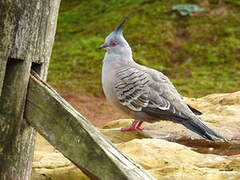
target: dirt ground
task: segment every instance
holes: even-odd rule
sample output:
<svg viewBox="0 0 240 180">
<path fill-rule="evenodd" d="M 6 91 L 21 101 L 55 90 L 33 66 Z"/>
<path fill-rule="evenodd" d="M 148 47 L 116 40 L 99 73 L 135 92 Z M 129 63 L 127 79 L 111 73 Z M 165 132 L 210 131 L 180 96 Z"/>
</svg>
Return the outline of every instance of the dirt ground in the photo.
<svg viewBox="0 0 240 180">
<path fill-rule="evenodd" d="M 106 100 L 104 96 L 94 97 L 95 96 L 77 95 L 66 95 L 65 92 L 63 96 L 65 100 L 66 100 L 77 110 L 90 121 L 96 126 L 100 127 L 104 124 L 110 121 L 119 119 L 124 118 L 129 118 L 127 115 L 120 112 L 115 108 L 108 102 Z"/>
</svg>

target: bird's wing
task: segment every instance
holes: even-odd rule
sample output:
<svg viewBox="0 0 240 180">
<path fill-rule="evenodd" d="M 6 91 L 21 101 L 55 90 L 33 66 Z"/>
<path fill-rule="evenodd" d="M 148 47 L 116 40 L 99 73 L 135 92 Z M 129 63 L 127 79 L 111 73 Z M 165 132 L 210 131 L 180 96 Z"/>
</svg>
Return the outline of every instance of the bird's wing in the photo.
<svg viewBox="0 0 240 180">
<path fill-rule="evenodd" d="M 120 103 L 125 106 L 134 111 L 141 111 L 143 107 L 147 107 L 149 103 L 149 88 L 147 85 L 151 80 L 149 76 L 144 72 L 137 70 L 139 69 L 133 68 L 127 68 L 119 71 L 116 75 L 116 81 L 114 85 L 114 88 L 116 92 L 117 97 Z"/>
<path fill-rule="evenodd" d="M 175 101 L 178 101 L 182 99 L 180 95 L 177 92 L 172 84 L 169 84 L 168 79 L 162 77 L 158 78 L 153 76 L 145 71 L 136 68 L 130 67 L 128 68 L 122 69 L 118 72 L 116 76 L 116 80 L 114 86 L 117 97 L 120 103 L 133 111 L 143 111 L 150 114 L 155 115 L 154 111 L 157 110 L 157 114 L 161 112 L 161 117 L 171 119 L 170 115 L 184 117 L 186 116 L 174 106 Z M 171 97 L 169 99 L 165 96 L 172 91 Z"/>
</svg>

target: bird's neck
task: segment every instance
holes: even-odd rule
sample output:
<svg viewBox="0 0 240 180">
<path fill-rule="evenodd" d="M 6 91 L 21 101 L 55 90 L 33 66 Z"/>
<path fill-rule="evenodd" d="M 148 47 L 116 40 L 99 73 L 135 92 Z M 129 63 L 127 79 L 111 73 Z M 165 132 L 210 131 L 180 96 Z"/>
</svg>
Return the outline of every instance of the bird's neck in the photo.
<svg viewBox="0 0 240 180">
<path fill-rule="evenodd" d="M 104 59 L 107 61 L 110 61 L 114 63 L 117 63 L 117 61 L 120 61 L 120 63 L 128 63 L 133 61 L 132 53 L 132 49 L 131 48 L 128 44 L 129 43 L 125 43 L 124 46 L 121 46 L 117 48 L 113 48 L 107 51 L 107 52 Z"/>
<path fill-rule="evenodd" d="M 133 60 L 132 56 L 132 53 L 126 52 L 126 51 L 123 53 L 106 52 L 104 59 L 104 64 L 111 64 L 111 66 L 121 67 L 126 65 L 127 66 L 135 61 Z"/>
</svg>

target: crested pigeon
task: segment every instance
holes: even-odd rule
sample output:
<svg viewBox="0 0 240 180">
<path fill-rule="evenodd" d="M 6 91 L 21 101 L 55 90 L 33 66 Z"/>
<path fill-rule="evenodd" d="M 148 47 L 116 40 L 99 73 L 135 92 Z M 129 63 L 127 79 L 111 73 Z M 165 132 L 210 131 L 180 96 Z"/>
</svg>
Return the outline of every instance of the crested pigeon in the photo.
<svg viewBox="0 0 240 180">
<path fill-rule="evenodd" d="M 122 29 L 123 31 L 123 26 L 126 20 L 126 17 L 123 22 L 112 32 L 105 38 L 105 43 L 98 48 L 104 49 L 107 51 L 104 57 L 102 69 L 102 85 L 105 96 L 110 102 L 121 110 L 131 115 L 134 119 L 132 125 L 126 128 L 122 128 L 122 131 L 135 130 L 142 130 L 141 125 L 143 121 L 150 122 L 154 122 L 162 120 L 169 120 L 183 125 L 190 130 L 207 139 L 212 141 L 216 140 L 227 141 L 226 139 L 211 129 L 197 116 L 200 112 L 186 104 L 181 96 L 177 91 L 167 76 L 160 72 L 154 69 L 146 67 L 137 63 L 133 60 L 131 48 L 123 36 Z"/>
</svg>

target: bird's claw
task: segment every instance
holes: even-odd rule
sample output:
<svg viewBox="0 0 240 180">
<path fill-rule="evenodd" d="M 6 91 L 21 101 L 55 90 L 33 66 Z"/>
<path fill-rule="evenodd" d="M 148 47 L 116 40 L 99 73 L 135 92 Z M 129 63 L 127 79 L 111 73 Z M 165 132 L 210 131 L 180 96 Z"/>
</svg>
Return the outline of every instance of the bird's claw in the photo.
<svg viewBox="0 0 240 180">
<path fill-rule="evenodd" d="M 144 129 L 140 127 L 143 122 L 144 121 L 135 120 L 132 124 L 131 126 L 125 128 L 121 128 L 121 130 L 122 132 L 127 131 L 139 130 L 143 130 Z"/>
<path fill-rule="evenodd" d="M 127 131 L 141 130 L 142 130 L 144 129 L 140 127 L 128 126 L 130 127 L 122 128 L 121 129 L 122 132 Z"/>
</svg>

